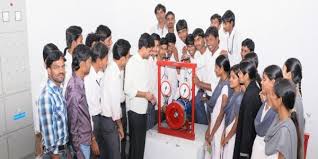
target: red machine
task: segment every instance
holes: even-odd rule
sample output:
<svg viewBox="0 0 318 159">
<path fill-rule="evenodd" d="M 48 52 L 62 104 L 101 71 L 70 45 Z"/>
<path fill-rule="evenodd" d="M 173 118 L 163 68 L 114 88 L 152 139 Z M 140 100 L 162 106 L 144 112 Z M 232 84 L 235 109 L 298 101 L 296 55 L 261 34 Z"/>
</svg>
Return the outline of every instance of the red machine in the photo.
<svg viewBox="0 0 318 159">
<path fill-rule="evenodd" d="M 194 116 L 195 110 L 195 86 L 193 81 L 194 79 L 196 64 L 188 63 L 183 63 L 167 61 L 157 61 L 158 69 L 158 132 L 165 134 L 179 137 L 187 139 L 194 140 L 195 138 Z M 192 70 L 191 85 L 181 84 L 178 91 L 179 91 L 180 97 L 185 98 L 189 97 L 191 93 L 192 98 L 191 102 L 188 103 L 177 100 L 167 104 L 165 113 L 166 117 L 166 121 L 161 121 L 162 106 L 161 99 L 163 96 L 167 96 L 171 95 L 171 84 L 166 80 L 161 80 L 161 68 L 166 66 L 170 67 L 169 66 L 177 68 L 184 68 Z"/>
</svg>

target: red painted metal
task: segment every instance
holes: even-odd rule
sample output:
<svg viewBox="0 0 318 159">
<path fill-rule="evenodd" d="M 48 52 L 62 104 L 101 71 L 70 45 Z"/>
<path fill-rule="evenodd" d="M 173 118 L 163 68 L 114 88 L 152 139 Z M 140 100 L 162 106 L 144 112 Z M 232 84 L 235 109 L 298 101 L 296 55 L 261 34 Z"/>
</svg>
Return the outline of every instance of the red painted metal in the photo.
<svg viewBox="0 0 318 159">
<path fill-rule="evenodd" d="M 195 128 L 194 123 L 195 103 L 195 90 L 194 79 L 196 72 L 196 66 L 198 65 L 191 63 L 177 62 L 165 61 L 157 61 L 158 69 L 158 132 L 161 133 L 174 136 L 183 138 L 191 140 L 195 140 Z M 165 67 L 163 66 L 170 66 L 178 68 L 185 68 L 192 69 L 192 84 L 191 88 L 192 98 L 191 108 L 192 108 L 191 116 L 191 121 L 185 123 L 185 128 L 174 129 L 174 128 L 164 126 L 161 121 L 161 112 L 162 114 L 161 107 L 162 107 L 161 102 L 161 67 Z M 179 125 L 176 126 L 179 127 Z"/>
</svg>

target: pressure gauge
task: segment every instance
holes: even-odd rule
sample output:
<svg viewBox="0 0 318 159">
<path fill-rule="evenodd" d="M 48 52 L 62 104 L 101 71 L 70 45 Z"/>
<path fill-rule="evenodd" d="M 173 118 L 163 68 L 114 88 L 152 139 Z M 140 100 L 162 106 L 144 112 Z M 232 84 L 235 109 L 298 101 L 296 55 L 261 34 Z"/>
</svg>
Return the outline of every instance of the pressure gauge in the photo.
<svg viewBox="0 0 318 159">
<path fill-rule="evenodd" d="M 165 96 L 170 96 L 171 94 L 171 84 L 167 81 L 163 81 L 161 84 L 161 93 Z"/>
<path fill-rule="evenodd" d="M 190 95 L 190 91 L 191 93 L 189 85 L 186 83 L 182 83 L 179 88 L 179 93 L 182 98 L 188 99 Z"/>
</svg>

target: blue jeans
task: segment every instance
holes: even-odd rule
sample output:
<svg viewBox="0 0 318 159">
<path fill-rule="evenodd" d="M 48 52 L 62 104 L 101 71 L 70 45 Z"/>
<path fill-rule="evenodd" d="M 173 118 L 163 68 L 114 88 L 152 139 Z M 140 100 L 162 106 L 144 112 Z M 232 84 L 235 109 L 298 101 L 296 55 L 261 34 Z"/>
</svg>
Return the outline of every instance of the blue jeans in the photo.
<svg viewBox="0 0 318 159">
<path fill-rule="evenodd" d="M 203 90 L 199 90 L 195 98 L 195 122 L 199 124 L 203 124 L 208 125 L 208 122 L 207 113 L 205 109 L 204 102 L 202 101 L 202 97 L 204 93 L 204 91 Z"/>
<path fill-rule="evenodd" d="M 67 159 L 68 158 L 67 155 L 67 150 L 63 150 L 59 152 L 59 155 L 60 159 Z M 43 155 L 43 159 L 51 159 L 51 157 L 52 153 L 46 153 Z"/>
<path fill-rule="evenodd" d="M 80 149 L 83 154 L 85 158 L 86 159 L 90 159 L 90 145 L 82 144 L 80 144 Z"/>
</svg>

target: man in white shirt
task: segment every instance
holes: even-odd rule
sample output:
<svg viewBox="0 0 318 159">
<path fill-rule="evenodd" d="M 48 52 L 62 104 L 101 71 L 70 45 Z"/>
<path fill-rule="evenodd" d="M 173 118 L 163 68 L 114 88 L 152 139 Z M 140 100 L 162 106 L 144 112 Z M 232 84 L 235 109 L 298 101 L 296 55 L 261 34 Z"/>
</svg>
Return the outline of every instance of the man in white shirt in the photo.
<svg viewBox="0 0 318 159">
<path fill-rule="evenodd" d="M 176 25 L 177 35 L 178 33 L 178 39 L 176 43 L 176 45 L 178 52 L 179 58 L 180 60 L 183 54 L 186 54 L 187 51 L 185 41 L 188 35 L 188 27 L 187 22 L 183 19 L 182 19 L 178 21 Z"/>
<path fill-rule="evenodd" d="M 204 31 L 200 28 L 198 28 L 193 31 L 194 43 L 195 46 L 197 50 L 195 57 L 197 64 L 197 71 L 194 82 L 197 87 L 200 88 L 195 98 L 195 109 L 196 107 L 195 115 L 196 115 L 195 119 L 196 123 L 203 124 L 207 125 L 208 123 L 206 111 L 204 106 L 206 94 L 204 90 L 198 85 L 198 81 L 202 81 L 205 73 L 206 61 L 206 55 L 208 51 L 205 44 L 204 35 Z"/>
<path fill-rule="evenodd" d="M 213 27 L 213 26 L 217 28 L 219 32 L 219 37 L 220 43 L 219 41 L 219 46 L 223 53 L 227 54 L 226 38 L 225 34 L 226 35 L 222 27 L 222 18 L 219 14 L 215 13 L 217 14 L 213 14 L 210 19 L 210 26 Z"/>
<path fill-rule="evenodd" d="M 227 10 L 222 17 L 223 27 L 223 28 L 226 33 L 226 44 L 225 46 L 227 47 L 228 57 L 230 61 L 231 65 L 233 65 L 238 64 L 241 60 L 240 54 L 241 48 L 241 42 L 242 42 L 240 34 L 235 26 L 235 17 L 234 13 L 230 10 Z"/>
<path fill-rule="evenodd" d="M 66 42 L 67 46 L 64 50 L 64 56 L 66 60 L 65 65 L 65 69 L 66 73 L 65 75 L 65 79 L 63 83 L 63 87 L 65 87 L 63 90 L 63 95 L 65 95 L 66 87 L 68 83 L 68 82 L 72 76 L 72 58 L 74 49 L 78 46 L 78 45 L 83 43 L 82 28 L 79 26 L 70 26 L 66 31 Z"/>
<path fill-rule="evenodd" d="M 161 5 L 163 4 L 158 4 L 155 8 L 154 12 L 156 16 L 156 18 L 158 22 L 157 24 L 150 29 L 150 33 L 157 33 L 160 37 L 164 37 L 168 32 L 168 29 L 167 29 L 165 20 L 166 10 L 165 6 Z"/>
<path fill-rule="evenodd" d="M 155 105 L 156 101 L 155 96 L 151 93 L 150 86 L 150 72 L 148 59 L 150 55 L 150 53 L 154 46 L 154 41 L 148 33 L 143 33 L 139 39 L 138 46 L 139 50 L 137 54 L 133 55 L 129 60 L 126 67 L 125 78 L 125 83 L 124 90 L 127 98 L 128 98 L 127 102 L 129 102 L 128 107 L 129 111 L 128 111 L 130 143 L 129 159 L 143 159 L 144 150 L 145 146 L 146 130 L 146 124 L 147 118 L 146 114 L 148 105 L 148 101 Z"/>
<path fill-rule="evenodd" d="M 200 80 L 197 81 L 197 85 L 202 89 L 206 91 L 207 95 L 208 98 L 212 96 L 212 92 L 217 84 L 218 82 L 218 80 L 215 74 L 214 67 L 215 69 L 215 61 L 217 57 L 221 54 L 221 50 L 219 47 L 219 40 L 218 29 L 215 27 L 210 27 L 206 30 L 205 34 L 205 38 L 208 48 L 210 52 L 207 53 L 205 58 L 206 60 L 205 75 L 204 73 L 203 80 L 200 81 Z"/>
<path fill-rule="evenodd" d="M 148 60 L 149 62 L 150 71 L 151 81 L 151 88 L 152 92 L 156 98 L 157 100 L 158 98 L 158 78 L 157 80 L 158 75 L 157 58 L 160 48 L 160 37 L 158 34 L 154 33 L 150 35 L 153 38 L 155 45 L 150 53 L 151 54 Z M 154 126 L 157 122 L 157 120 L 156 116 L 158 112 L 158 107 L 157 105 L 153 105 L 150 103 L 148 103 L 147 116 L 147 130 L 148 130 L 154 127 Z"/>
<path fill-rule="evenodd" d="M 108 66 L 106 70 L 105 69 L 104 79 L 102 83 L 102 115 L 104 119 L 101 124 L 104 130 L 102 136 L 104 140 L 106 156 L 101 156 L 101 158 L 114 159 L 121 159 L 120 146 L 120 140 L 124 139 L 124 135 L 123 126 L 121 120 L 122 115 L 121 104 L 124 100 L 123 95 L 123 71 L 129 58 L 129 51 L 131 47 L 128 41 L 123 39 L 119 39 L 114 45 L 113 50 L 113 60 Z"/>
<path fill-rule="evenodd" d="M 108 50 L 107 46 L 100 42 L 96 42 L 92 47 L 92 63 L 89 74 L 84 78 L 85 89 L 86 97 L 89 108 L 89 112 L 91 117 L 91 121 L 92 129 L 98 145 L 92 152 L 97 156 L 99 156 L 101 151 L 101 156 L 104 156 L 106 154 L 105 149 L 105 145 L 102 136 L 101 136 L 104 132 L 102 125 L 104 119 L 101 115 L 102 111 L 101 99 L 102 99 L 101 95 L 102 91 L 101 84 L 104 70 L 105 70 L 108 63 Z M 97 148 L 99 149 L 99 152 L 95 152 Z"/>
</svg>

